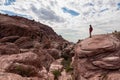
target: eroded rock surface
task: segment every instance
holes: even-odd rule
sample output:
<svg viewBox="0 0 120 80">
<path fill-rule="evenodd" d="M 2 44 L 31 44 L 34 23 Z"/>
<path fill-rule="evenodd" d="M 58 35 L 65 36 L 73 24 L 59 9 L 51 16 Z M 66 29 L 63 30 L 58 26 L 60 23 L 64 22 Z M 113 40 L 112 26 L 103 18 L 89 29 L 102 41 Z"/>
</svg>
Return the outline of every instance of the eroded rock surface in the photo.
<svg viewBox="0 0 120 80">
<path fill-rule="evenodd" d="M 83 80 L 78 77 L 81 76 L 88 80 L 119 80 L 120 78 L 120 76 L 117 75 L 120 75 L 120 70 L 119 72 L 120 66 L 120 43 L 118 39 L 112 35 L 108 34 L 109 35 L 98 35 L 91 37 L 93 38 L 88 38 L 76 44 L 75 49 L 74 47 L 75 52 L 74 63 L 73 61 L 74 70 L 75 80 Z M 117 74 L 116 72 L 117 70 Z"/>
</svg>

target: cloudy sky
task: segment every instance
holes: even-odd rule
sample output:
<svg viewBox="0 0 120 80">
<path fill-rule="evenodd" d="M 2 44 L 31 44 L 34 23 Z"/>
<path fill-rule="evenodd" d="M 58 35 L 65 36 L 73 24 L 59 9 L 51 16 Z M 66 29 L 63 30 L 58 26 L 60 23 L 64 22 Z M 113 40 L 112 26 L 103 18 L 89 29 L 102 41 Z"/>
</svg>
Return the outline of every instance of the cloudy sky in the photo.
<svg viewBox="0 0 120 80">
<path fill-rule="evenodd" d="M 48 25 L 52 27 L 56 33 L 57 32 L 60 36 L 61 35 L 66 39 L 70 41 L 76 42 L 79 39 L 83 39 L 88 37 L 89 36 L 88 32 L 89 24 L 93 24 L 92 25 L 94 29 L 93 34 L 98 34 L 109 33 L 115 30 L 116 30 L 120 31 L 120 0 L 0 0 L 0 13 L 12 15 L 16 15 L 25 17 L 31 19 L 35 19 L 35 20 Z"/>
</svg>

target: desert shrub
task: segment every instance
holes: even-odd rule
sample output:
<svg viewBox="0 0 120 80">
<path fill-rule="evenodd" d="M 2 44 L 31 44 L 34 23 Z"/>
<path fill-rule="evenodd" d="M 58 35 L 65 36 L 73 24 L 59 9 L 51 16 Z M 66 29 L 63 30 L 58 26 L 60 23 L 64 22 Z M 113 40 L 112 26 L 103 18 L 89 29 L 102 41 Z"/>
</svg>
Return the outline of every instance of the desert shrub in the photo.
<svg viewBox="0 0 120 80">
<path fill-rule="evenodd" d="M 73 70 L 73 69 L 70 65 L 65 68 L 66 72 L 74 71 Z"/>
<path fill-rule="evenodd" d="M 71 59 L 74 55 L 74 49 L 73 51 L 74 47 L 73 49 L 74 45 L 70 45 L 70 46 L 62 50 L 61 57 L 65 59 L 66 60 Z"/>
<path fill-rule="evenodd" d="M 110 72 L 103 72 L 105 73 L 101 74 L 101 80 L 107 80 L 107 74 Z"/>
<path fill-rule="evenodd" d="M 60 63 L 64 66 L 64 68 L 66 71 L 67 72 L 73 71 L 73 69 L 70 64 L 71 64 L 71 59 L 66 59 L 68 60 L 64 60 Z"/>
<path fill-rule="evenodd" d="M 55 76 L 54 79 L 57 80 L 58 80 L 58 78 L 61 74 L 62 73 L 58 70 L 54 70 L 53 72 L 52 70 L 53 75 Z"/>
<path fill-rule="evenodd" d="M 112 34 L 120 40 L 120 32 L 114 31 Z"/>
<path fill-rule="evenodd" d="M 67 54 L 65 53 L 62 53 L 61 57 L 65 59 L 66 60 L 67 60 L 71 57 Z"/>
</svg>

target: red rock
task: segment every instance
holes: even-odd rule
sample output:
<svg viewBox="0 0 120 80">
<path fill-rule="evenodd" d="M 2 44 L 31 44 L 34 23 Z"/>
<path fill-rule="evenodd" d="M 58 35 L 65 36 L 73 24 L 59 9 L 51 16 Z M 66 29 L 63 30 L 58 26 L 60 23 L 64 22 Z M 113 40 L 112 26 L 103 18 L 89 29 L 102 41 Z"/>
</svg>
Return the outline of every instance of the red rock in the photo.
<svg viewBox="0 0 120 80">
<path fill-rule="evenodd" d="M 35 67 L 31 65 L 27 65 L 20 63 L 14 63 L 10 66 L 9 66 L 7 70 L 6 71 L 6 72 L 10 72 L 13 73 L 18 74 L 24 77 L 37 76 L 39 76 L 38 71 L 39 70 Z"/>
<path fill-rule="evenodd" d="M 38 62 L 39 61 L 42 65 L 43 66 L 48 70 L 49 70 L 50 64 L 55 60 L 46 50 L 38 49 L 40 50 L 35 51 L 37 50 L 33 51 L 39 56 Z"/>
<path fill-rule="evenodd" d="M 15 17 L 11 16 L 8 16 L 0 14 L 0 38 L 11 36 L 16 36 L 25 37 L 29 37 L 33 39 L 37 40 L 41 42 L 43 42 L 49 39 L 49 40 L 60 41 L 65 41 L 62 37 L 58 36 L 52 29 L 52 28 L 46 25 L 30 20 L 20 17 L 14 16 Z"/>
<path fill-rule="evenodd" d="M 1 43 L 0 46 L 0 54 L 3 55 L 7 55 L 10 54 L 8 55 L 13 54 L 18 54 L 20 51 L 18 47 L 13 43 Z"/>
<path fill-rule="evenodd" d="M 108 78 L 105 80 L 120 80 L 120 73 L 119 73 L 113 72 L 115 73 L 111 73 L 106 76 Z"/>
<path fill-rule="evenodd" d="M 105 80 L 119 80 L 118 75 L 120 75 L 119 71 L 118 71 L 120 68 L 120 56 L 119 58 L 120 52 L 120 42 L 117 38 L 110 34 L 106 34 L 108 35 L 98 35 L 91 37 L 93 38 L 88 38 L 76 44 L 76 46 L 74 48 L 75 53 L 73 65 L 74 69 L 74 75 L 76 79 L 74 80 L 80 80 L 79 76 L 81 76 L 88 80 L 104 80 L 103 78 L 107 76 L 109 76 L 109 78 L 105 78 Z M 114 71 L 117 71 L 117 76 L 112 75 L 115 77 L 110 77 L 108 73 L 108 71 L 112 74 L 114 74 Z"/>
<path fill-rule="evenodd" d="M 61 51 L 56 49 L 49 49 L 47 50 L 48 54 L 49 54 L 55 59 L 57 59 L 61 57 Z"/>
<path fill-rule="evenodd" d="M 8 73 L 0 72 L 0 80 L 27 80 L 19 75 L 11 73 Z"/>
<path fill-rule="evenodd" d="M 31 38 L 27 37 L 22 37 L 18 39 L 14 42 L 19 48 L 21 48 L 26 49 L 33 48 L 33 40 Z"/>
<path fill-rule="evenodd" d="M 119 69 L 120 67 L 120 58 L 115 56 L 111 57 L 107 57 L 100 59 L 102 60 L 96 61 L 91 62 L 96 66 L 101 67 L 99 68 L 110 69 Z"/>
<path fill-rule="evenodd" d="M 49 70 L 51 63 L 56 60 L 53 58 L 59 58 L 60 56 L 61 50 L 63 50 L 66 46 L 65 42 L 66 43 L 67 41 L 65 40 L 60 36 L 55 33 L 52 28 L 48 26 L 35 21 L 26 19 L 21 17 L 15 16 L 11 16 L 0 14 L 0 54 L 3 54 L 1 55 L 0 56 L 0 73 L 3 72 L 7 73 L 2 77 L 0 74 L 0 80 L 3 78 L 2 80 L 10 80 L 8 79 L 15 80 L 46 80 L 48 76 L 47 73 Z M 44 70 L 41 69 L 44 67 L 46 71 L 44 75 Z M 52 44 L 52 42 L 55 42 L 56 44 Z M 7 43 L 7 42 L 11 42 L 12 43 Z M 8 73 L 10 72 L 11 74 Z M 8 74 L 10 75 L 5 75 Z M 55 45 L 57 44 L 57 46 Z M 15 77 L 14 75 L 15 73 Z M 18 79 L 17 77 L 18 75 Z"/>
<path fill-rule="evenodd" d="M 0 56 L 0 65 L 1 63 L 0 69 L 7 70 L 8 70 L 9 67 L 12 66 L 13 63 L 21 63 L 31 65 L 29 64 L 36 66 L 35 62 L 38 60 L 38 57 L 35 53 L 31 52 L 25 52 L 27 53 L 14 54 L 10 55 L 6 55 Z M 40 63 L 39 61 L 38 65 Z M 39 66 L 41 66 L 40 64 Z"/>
<path fill-rule="evenodd" d="M 91 38 L 86 39 L 81 42 L 77 44 L 75 50 L 78 56 L 81 57 L 85 57 L 89 56 L 87 57 L 94 56 L 95 55 L 104 53 L 104 54 L 109 51 L 109 52 L 114 51 L 118 48 L 119 48 L 119 44 L 120 44 L 118 41 L 117 39 L 116 41 L 116 38 L 112 36 L 106 35 L 102 36 L 104 35 L 97 35 L 99 36 L 94 36 Z"/>
<path fill-rule="evenodd" d="M 14 42 L 20 37 L 18 36 L 7 36 L 9 37 L 4 37 L 1 39 L 0 40 L 1 43 L 6 42 Z"/>
</svg>

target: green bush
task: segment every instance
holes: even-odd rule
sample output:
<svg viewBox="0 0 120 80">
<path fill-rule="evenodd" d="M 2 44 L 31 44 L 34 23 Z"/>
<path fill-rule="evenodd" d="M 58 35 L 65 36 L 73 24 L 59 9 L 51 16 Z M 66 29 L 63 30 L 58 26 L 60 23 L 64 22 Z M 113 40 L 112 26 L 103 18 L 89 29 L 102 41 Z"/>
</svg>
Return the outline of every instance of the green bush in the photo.
<svg viewBox="0 0 120 80">
<path fill-rule="evenodd" d="M 72 70 L 74 69 L 70 66 L 68 66 L 65 68 L 66 72 L 74 71 Z"/>
<path fill-rule="evenodd" d="M 52 72 L 55 77 L 54 79 L 58 79 L 58 78 L 61 74 L 62 73 L 58 70 L 56 70 L 52 71 Z"/>
<path fill-rule="evenodd" d="M 68 54 L 64 53 L 60 56 L 66 60 L 68 60 L 70 58 Z"/>
<path fill-rule="evenodd" d="M 71 59 L 66 59 L 68 60 L 63 60 L 61 64 L 65 67 L 64 68 L 66 71 L 67 72 L 73 71 L 73 69 L 70 65 L 71 63 Z"/>
</svg>

